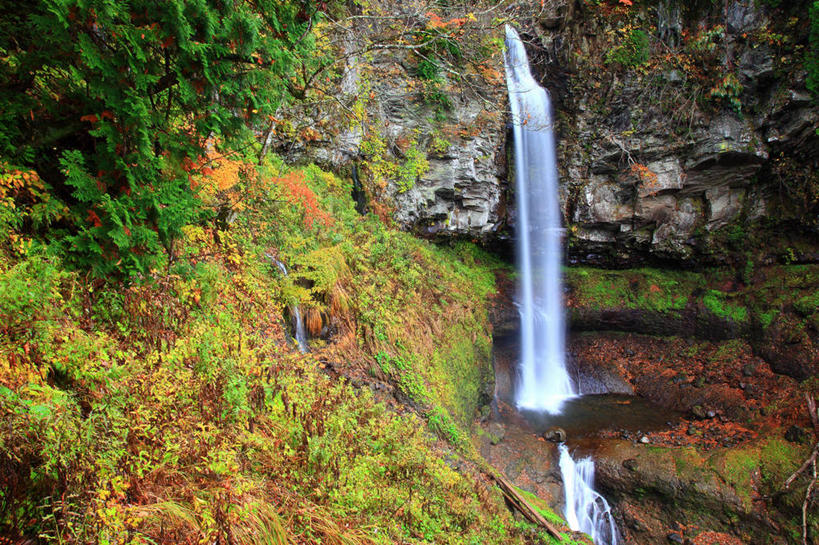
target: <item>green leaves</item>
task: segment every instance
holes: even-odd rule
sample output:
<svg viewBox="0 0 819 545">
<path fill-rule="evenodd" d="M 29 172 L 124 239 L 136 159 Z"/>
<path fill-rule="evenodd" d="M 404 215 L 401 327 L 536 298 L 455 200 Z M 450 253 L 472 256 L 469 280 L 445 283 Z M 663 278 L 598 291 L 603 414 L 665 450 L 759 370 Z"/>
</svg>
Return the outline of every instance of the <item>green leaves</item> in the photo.
<svg viewBox="0 0 819 545">
<path fill-rule="evenodd" d="M 163 253 L 173 260 L 175 243 L 183 226 L 208 217 L 182 165 L 199 161 L 209 145 L 236 147 L 251 138 L 253 125 L 275 111 L 295 87 L 295 63 L 321 63 L 313 57 L 312 22 L 322 14 L 311 0 L 226 3 L 202 0 L 132 0 L 40 0 L 32 5 L 13 7 L 0 23 L 0 98 L 6 106 L 0 116 L 0 154 L 8 156 L 14 163 L 34 168 L 71 208 L 70 222 L 59 237 L 73 264 L 98 276 L 143 274 L 161 265 Z"/>
</svg>

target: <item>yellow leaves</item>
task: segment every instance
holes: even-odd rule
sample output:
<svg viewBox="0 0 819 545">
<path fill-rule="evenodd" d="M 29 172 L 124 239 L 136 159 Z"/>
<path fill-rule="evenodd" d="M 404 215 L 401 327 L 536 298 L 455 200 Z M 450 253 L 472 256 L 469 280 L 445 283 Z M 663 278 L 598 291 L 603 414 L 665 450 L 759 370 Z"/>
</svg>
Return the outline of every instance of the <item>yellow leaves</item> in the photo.
<svg viewBox="0 0 819 545">
<path fill-rule="evenodd" d="M 630 168 L 631 173 L 638 178 L 643 185 L 644 189 L 648 190 L 649 194 L 653 194 L 658 184 L 658 176 L 645 165 L 638 163 L 633 163 Z"/>
<path fill-rule="evenodd" d="M 503 83 L 504 77 L 502 73 L 495 67 L 482 63 L 477 68 L 480 75 L 489 83 L 493 85 L 499 85 Z"/>
<path fill-rule="evenodd" d="M 23 190 L 40 190 L 44 189 L 44 184 L 36 171 L 25 169 L 20 169 L 12 166 L 5 162 L 0 162 L 0 199 L 10 195 L 16 195 Z"/>
</svg>

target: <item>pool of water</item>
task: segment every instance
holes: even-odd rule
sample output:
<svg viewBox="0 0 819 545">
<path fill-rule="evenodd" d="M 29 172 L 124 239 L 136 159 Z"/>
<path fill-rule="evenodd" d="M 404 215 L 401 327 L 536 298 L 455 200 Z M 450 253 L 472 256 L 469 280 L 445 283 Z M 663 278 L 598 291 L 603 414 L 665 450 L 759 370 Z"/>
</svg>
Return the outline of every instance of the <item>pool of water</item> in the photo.
<svg viewBox="0 0 819 545">
<path fill-rule="evenodd" d="M 600 436 L 603 432 L 621 431 L 646 433 L 666 429 L 678 421 L 682 414 L 658 406 L 642 398 L 620 394 L 597 394 L 582 396 L 564 401 L 560 415 L 554 415 L 540 411 L 520 410 L 519 414 L 536 433 L 543 433 L 555 427 L 563 428 L 570 442 L 582 439 Z"/>
</svg>

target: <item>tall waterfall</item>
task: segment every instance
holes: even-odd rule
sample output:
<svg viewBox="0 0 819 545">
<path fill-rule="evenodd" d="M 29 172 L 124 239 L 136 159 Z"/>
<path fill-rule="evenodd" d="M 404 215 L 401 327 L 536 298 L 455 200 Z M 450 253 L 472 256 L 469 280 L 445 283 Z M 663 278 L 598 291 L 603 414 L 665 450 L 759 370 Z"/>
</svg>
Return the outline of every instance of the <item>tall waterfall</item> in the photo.
<svg viewBox="0 0 819 545">
<path fill-rule="evenodd" d="M 516 402 L 519 408 L 559 413 L 564 400 L 576 394 L 565 365 L 565 337 L 561 269 L 561 226 L 558 197 L 556 156 L 550 99 L 546 90 L 537 84 L 531 73 L 524 47 L 516 30 L 506 25 L 505 68 L 514 129 L 517 208 L 517 248 L 519 275 L 519 310 L 521 314 L 521 369 Z"/>
<path fill-rule="evenodd" d="M 560 458 L 559 463 L 564 484 L 566 505 L 564 514 L 569 525 L 572 530 L 584 532 L 591 537 L 596 545 L 617 545 L 617 531 L 609 505 L 605 498 L 593 489 L 594 465 L 593 459 L 589 457 L 574 461 L 565 445 L 560 445 Z"/>
</svg>

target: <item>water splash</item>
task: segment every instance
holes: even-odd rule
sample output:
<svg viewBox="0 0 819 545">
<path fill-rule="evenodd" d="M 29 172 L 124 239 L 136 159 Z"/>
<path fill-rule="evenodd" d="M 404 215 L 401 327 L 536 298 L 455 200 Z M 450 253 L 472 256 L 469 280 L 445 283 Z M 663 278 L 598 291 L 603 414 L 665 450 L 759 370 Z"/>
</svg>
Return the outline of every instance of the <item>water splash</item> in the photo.
<svg viewBox="0 0 819 545">
<path fill-rule="evenodd" d="M 292 325 L 297 347 L 301 353 L 305 353 L 309 351 L 305 323 L 300 310 L 300 306 L 297 304 L 290 307 L 290 312 L 293 323 Z M 265 257 L 277 266 L 284 276 L 288 276 L 288 272 L 286 266 L 272 255 L 266 252 Z"/>
<path fill-rule="evenodd" d="M 514 129 L 517 206 L 518 210 L 517 251 L 520 275 L 519 288 L 519 311 L 521 315 L 521 373 L 517 391 L 516 405 L 520 408 L 559 413 L 563 402 L 576 394 L 565 364 L 565 334 L 561 268 L 562 252 L 562 234 L 558 195 L 558 181 L 555 144 L 550 99 L 546 90 L 537 84 L 531 73 L 524 47 L 516 30 L 506 25 L 505 68 Z"/>
<path fill-rule="evenodd" d="M 596 545 L 618 545 L 617 530 L 609 504 L 604 497 L 594 490 L 594 463 L 591 457 L 586 457 L 575 462 L 564 443 L 559 446 L 560 456 L 559 464 L 564 484 L 565 500 L 566 505 L 564 515 L 571 529 L 583 532 L 590 536 Z"/>
</svg>

